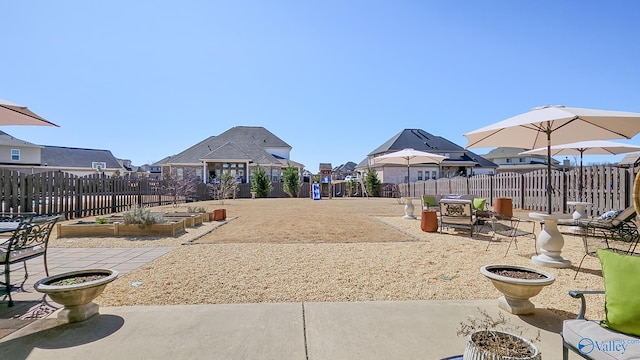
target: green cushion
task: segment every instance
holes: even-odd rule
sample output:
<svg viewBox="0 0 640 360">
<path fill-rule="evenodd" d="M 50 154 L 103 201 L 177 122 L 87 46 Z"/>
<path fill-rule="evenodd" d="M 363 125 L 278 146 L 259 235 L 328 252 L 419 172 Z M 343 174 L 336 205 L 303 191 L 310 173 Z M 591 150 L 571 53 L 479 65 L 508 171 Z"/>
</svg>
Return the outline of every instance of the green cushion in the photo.
<svg viewBox="0 0 640 360">
<path fill-rule="evenodd" d="M 424 205 L 429 206 L 437 206 L 438 204 L 435 198 L 435 197 L 427 195 L 423 195 L 423 199 Z"/>
<path fill-rule="evenodd" d="M 598 249 L 597 253 L 601 263 L 605 289 L 605 307 L 606 319 L 602 323 L 603 326 L 622 333 L 631 335 L 640 336 L 640 296 L 638 292 L 640 288 L 640 269 L 640 257 L 620 254 L 604 249 Z"/>
<path fill-rule="evenodd" d="M 476 210 L 483 210 L 485 209 L 486 199 L 484 198 L 474 198 L 473 201 L 473 209 Z"/>
</svg>

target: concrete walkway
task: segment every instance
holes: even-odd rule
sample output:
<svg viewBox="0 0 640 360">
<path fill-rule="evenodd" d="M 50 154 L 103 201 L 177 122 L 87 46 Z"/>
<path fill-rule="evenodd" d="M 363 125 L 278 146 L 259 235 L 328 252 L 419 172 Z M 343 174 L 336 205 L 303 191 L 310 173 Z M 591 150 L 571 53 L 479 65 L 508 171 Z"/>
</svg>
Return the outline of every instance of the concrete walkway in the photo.
<svg viewBox="0 0 640 360">
<path fill-rule="evenodd" d="M 98 268 L 108 268 L 116 270 L 123 275 L 165 254 L 173 249 L 169 247 L 159 248 L 148 247 L 144 248 L 48 248 L 48 262 L 49 274 L 52 275 L 74 270 Z M 19 289 L 12 291 L 12 297 L 14 301 L 14 307 L 7 307 L 7 298 L 3 288 L 0 294 L 0 339 L 38 319 L 48 316 L 59 308 L 58 304 L 46 301 L 43 295 L 35 290 L 33 286 L 36 281 L 45 277 L 44 264 L 42 258 L 37 258 L 27 262 L 29 276 Z M 11 280 L 12 284 L 20 284 L 25 275 L 24 271 L 18 265 L 12 267 Z"/>
<path fill-rule="evenodd" d="M 31 277 L 24 286 L 25 292 L 15 293 L 16 306 L 8 308 L 5 301 L 0 304 L 0 340 L 0 359 L 143 359 L 299 359 L 304 360 L 347 359 L 439 359 L 463 353 L 465 338 L 455 335 L 460 322 L 484 309 L 494 316 L 500 312 L 495 300 L 463 301 L 410 301 L 319 303 L 281 303 L 157 306 L 105 307 L 100 309 L 100 314 L 84 322 L 71 324 L 58 324 L 55 311 L 58 305 L 43 303 L 42 296 L 33 289 L 33 280 L 43 277 L 36 269 L 37 261 L 31 261 L 29 270 Z M 51 249 L 50 272 L 55 273 L 83 268 L 109 267 L 125 273 L 172 250 L 168 248 L 140 248 L 136 249 Z M 546 359 L 561 359 L 561 321 L 555 314 L 539 308 L 534 315 L 517 317 L 503 312 L 512 323 L 526 327 L 526 336 L 534 337 L 539 328 L 543 339 L 537 344 Z M 572 353 L 571 359 L 581 358 Z"/>
</svg>

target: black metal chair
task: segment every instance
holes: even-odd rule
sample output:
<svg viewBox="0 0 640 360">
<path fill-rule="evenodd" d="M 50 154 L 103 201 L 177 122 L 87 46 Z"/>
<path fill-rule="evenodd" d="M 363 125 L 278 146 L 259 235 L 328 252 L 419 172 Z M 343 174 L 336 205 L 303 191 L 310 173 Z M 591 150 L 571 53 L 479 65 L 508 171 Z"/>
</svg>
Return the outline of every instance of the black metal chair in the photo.
<svg viewBox="0 0 640 360">
<path fill-rule="evenodd" d="M 44 217 L 28 222 L 20 222 L 16 230 L 13 231 L 8 239 L 0 243 L 0 265 L 4 266 L 3 272 L 6 280 L 0 284 L 5 286 L 6 291 L 9 301 L 9 306 L 13 306 L 13 301 L 11 295 L 11 289 L 13 286 L 10 279 L 11 265 L 21 263 L 23 264 L 25 275 L 21 286 L 23 286 L 28 277 L 28 273 L 26 261 L 41 256 L 44 258 L 44 266 L 46 275 L 49 276 L 47 261 L 47 251 L 49 238 L 52 230 L 59 217 L 56 216 L 52 217 Z"/>
<path fill-rule="evenodd" d="M 574 279 L 576 278 L 579 271 L 586 256 L 596 256 L 597 249 L 602 248 L 612 250 L 620 253 L 631 254 L 635 253 L 637 245 L 640 240 L 640 233 L 635 222 L 633 220 L 636 216 L 635 208 L 631 206 L 612 219 L 585 219 L 576 221 L 575 225 L 583 228 L 583 244 L 585 252 L 578 266 Z"/>
<path fill-rule="evenodd" d="M 495 237 L 497 242 L 497 235 L 508 237 L 510 241 L 504 256 L 506 257 L 513 243 L 517 250 L 517 238 L 521 236 L 530 237 L 533 239 L 535 253 L 538 254 L 537 247 L 537 238 L 535 232 L 535 222 L 533 221 L 511 216 L 506 216 L 502 214 L 492 213 L 492 215 L 487 222 L 489 225 L 493 234 L 490 239 L 485 250 L 486 252 L 488 250 Z M 531 231 L 527 231 L 520 226 L 524 223 L 529 223 L 533 225 Z"/>
<path fill-rule="evenodd" d="M 30 222 L 36 215 L 37 214 L 33 212 L 29 212 L 27 213 L 0 213 L 0 222 Z"/>
</svg>

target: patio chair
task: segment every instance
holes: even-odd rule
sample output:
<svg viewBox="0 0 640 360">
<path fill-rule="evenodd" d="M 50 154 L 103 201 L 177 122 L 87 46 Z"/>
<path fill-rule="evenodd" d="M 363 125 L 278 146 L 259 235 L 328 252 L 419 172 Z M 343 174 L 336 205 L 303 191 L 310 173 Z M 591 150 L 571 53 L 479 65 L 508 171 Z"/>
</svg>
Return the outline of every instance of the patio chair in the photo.
<svg viewBox="0 0 640 360">
<path fill-rule="evenodd" d="M 535 232 L 535 222 L 531 220 L 523 219 L 517 217 L 509 216 L 497 213 L 492 213 L 491 219 L 486 223 L 490 224 L 492 235 L 485 250 L 486 252 L 495 238 L 499 235 L 509 238 L 509 244 L 504 255 L 506 257 L 513 243 L 517 250 L 517 238 L 522 236 L 527 237 L 531 237 L 533 240 L 535 253 L 538 254 L 537 247 L 537 238 Z M 521 226 L 525 224 L 531 224 L 531 231 L 526 230 Z"/>
<path fill-rule="evenodd" d="M 440 214 L 439 223 L 440 233 L 442 233 L 442 229 L 446 226 L 452 228 L 456 228 L 460 227 L 469 229 L 470 233 L 470 237 L 473 237 L 474 230 L 477 220 L 472 209 L 472 200 L 452 199 L 442 199 L 440 202 Z"/>
<path fill-rule="evenodd" d="M 640 271 L 640 257 L 624 255 L 602 249 L 597 252 L 601 262 L 605 291 L 593 290 L 570 291 L 568 295 L 581 300 L 581 306 L 577 318 L 564 321 L 561 334 L 563 342 L 563 360 L 569 360 L 569 349 L 585 359 L 640 359 L 640 347 L 634 344 L 640 344 L 640 297 L 636 290 L 640 285 L 640 279 L 636 276 L 629 276 L 630 273 L 634 274 Z M 585 295 L 605 294 L 605 310 L 606 320 L 585 320 L 586 307 Z M 595 346 L 599 344 L 627 344 L 624 348 L 617 347 Z"/>
<path fill-rule="evenodd" d="M 11 265 L 22 263 L 25 275 L 22 283 L 20 287 L 24 285 L 28 277 L 27 260 L 42 256 L 44 260 L 44 265 L 46 276 L 49 276 L 47 261 L 47 251 L 49 238 L 54 225 L 58 221 L 58 216 L 44 218 L 39 218 L 38 221 L 30 222 L 21 222 L 16 230 L 14 230 L 9 238 L 0 244 L 0 264 L 4 267 L 3 271 L 5 279 L 0 285 L 4 285 L 9 301 L 9 307 L 13 306 L 13 301 L 11 295 L 11 290 L 12 286 L 10 276 L 11 272 L 16 270 L 11 268 Z"/>
<path fill-rule="evenodd" d="M 28 222 L 36 216 L 36 213 L 30 212 L 26 213 L 0 213 L 0 222 Z"/>
<path fill-rule="evenodd" d="M 439 206 L 438 199 L 433 195 L 422 195 L 421 200 L 422 210 L 434 210 L 439 211 Z"/>
<path fill-rule="evenodd" d="M 597 250 L 602 248 L 628 254 L 634 254 L 640 237 L 640 234 L 636 224 L 633 220 L 636 215 L 634 205 L 622 211 L 615 217 L 611 219 L 581 219 L 575 222 L 575 225 L 584 229 L 582 238 L 585 252 L 578 266 L 574 279 L 576 278 L 586 256 L 595 256 Z"/>
</svg>

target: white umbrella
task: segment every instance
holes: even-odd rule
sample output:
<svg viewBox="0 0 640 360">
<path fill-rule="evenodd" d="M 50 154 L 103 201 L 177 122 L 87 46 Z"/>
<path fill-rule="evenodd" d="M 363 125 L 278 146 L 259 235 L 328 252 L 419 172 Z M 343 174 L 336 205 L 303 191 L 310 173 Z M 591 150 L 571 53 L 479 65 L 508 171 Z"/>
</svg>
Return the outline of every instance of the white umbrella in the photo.
<svg viewBox="0 0 640 360">
<path fill-rule="evenodd" d="M 41 117 L 30 110 L 27 107 L 19 105 L 0 99 L 0 125 L 29 125 L 50 126 L 54 126 L 58 127 L 59 126 Z"/>
<path fill-rule="evenodd" d="M 538 108 L 471 132 L 464 134 L 468 141 L 467 148 L 478 147 L 492 147 L 496 146 L 534 148 L 546 146 L 548 159 L 547 163 L 548 169 L 547 187 L 548 199 L 548 213 L 551 214 L 551 146 L 556 145 L 588 140 L 593 140 L 630 138 L 640 132 L 640 113 L 565 107 L 561 106 L 548 106 Z"/>
<path fill-rule="evenodd" d="M 582 197 L 582 192 L 583 186 L 582 182 L 583 166 L 583 155 L 614 155 L 638 151 L 640 151 L 640 146 L 633 145 L 609 141 L 599 140 L 592 141 L 584 141 L 560 145 L 551 146 L 551 156 L 576 155 L 580 155 L 579 180 L 579 186 L 580 200 Z M 535 149 L 519 153 L 522 155 L 531 154 L 547 154 L 547 148 L 545 147 Z"/>
<path fill-rule="evenodd" d="M 380 156 L 374 158 L 372 162 L 376 163 L 399 164 L 407 166 L 407 186 L 409 183 L 410 165 L 415 164 L 435 163 L 439 164 L 448 157 L 417 150 L 410 148 L 405 148 L 405 149 Z"/>
</svg>

